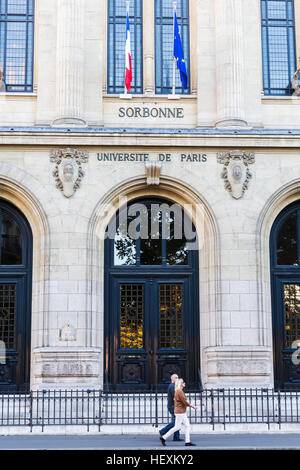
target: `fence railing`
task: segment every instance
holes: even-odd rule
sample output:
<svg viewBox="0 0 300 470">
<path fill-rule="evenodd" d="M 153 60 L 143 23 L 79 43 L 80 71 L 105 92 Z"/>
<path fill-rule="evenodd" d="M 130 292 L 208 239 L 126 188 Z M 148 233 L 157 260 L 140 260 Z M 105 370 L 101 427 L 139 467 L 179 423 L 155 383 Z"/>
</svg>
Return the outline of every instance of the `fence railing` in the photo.
<svg viewBox="0 0 300 470">
<path fill-rule="evenodd" d="M 160 392 L 146 392 L 138 393 L 128 392 L 116 393 L 99 390 L 42 390 L 16 394 L 0 392 L 0 427 L 17 426 L 40 427 L 43 432 L 46 426 L 85 426 L 87 431 L 92 427 L 100 432 L 101 426 L 110 425 L 145 425 L 160 426 L 168 422 L 170 418 L 167 409 L 167 394 Z M 192 391 L 186 392 L 188 401 L 198 407 L 195 413 L 193 409 L 189 414 L 191 424 L 206 424 L 215 429 L 215 425 L 220 424 L 225 427 L 231 424 L 276 424 L 280 426 L 284 423 L 300 423 L 300 392 L 295 391 L 285 392 L 276 391 L 272 389 L 206 389 L 202 391 Z"/>
</svg>

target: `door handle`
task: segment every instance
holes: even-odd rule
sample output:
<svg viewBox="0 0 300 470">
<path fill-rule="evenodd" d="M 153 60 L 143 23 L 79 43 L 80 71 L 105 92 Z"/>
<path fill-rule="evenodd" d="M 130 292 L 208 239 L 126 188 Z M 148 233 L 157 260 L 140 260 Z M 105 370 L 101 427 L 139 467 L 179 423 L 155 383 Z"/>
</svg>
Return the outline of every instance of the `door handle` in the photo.
<svg viewBox="0 0 300 470">
<path fill-rule="evenodd" d="M 149 354 L 152 355 L 154 354 L 154 351 L 153 350 L 149 350 Z"/>
</svg>

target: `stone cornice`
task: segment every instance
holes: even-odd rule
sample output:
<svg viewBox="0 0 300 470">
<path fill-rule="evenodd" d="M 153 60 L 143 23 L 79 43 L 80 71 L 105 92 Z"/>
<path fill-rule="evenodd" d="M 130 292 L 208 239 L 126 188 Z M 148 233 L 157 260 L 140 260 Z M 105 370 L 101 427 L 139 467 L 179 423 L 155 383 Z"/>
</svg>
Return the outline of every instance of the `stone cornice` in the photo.
<svg viewBox="0 0 300 470">
<path fill-rule="evenodd" d="M 79 128 L 74 129 L 39 127 L 0 127 L 0 145 L 17 146 L 73 146 L 96 147 L 102 146 L 135 147 L 139 146 L 148 147 L 158 146 L 163 147 L 199 147 L 218 148 L 222 147 L 233 148 L 289 148 L 294 149 L 300 147 L 300 129 L 292 130 L 242 129 L 227 130 L 213 128 L 199 129 L 155 129 L 141 128 L 137 129 L 129 128 Z"/>
</svg>

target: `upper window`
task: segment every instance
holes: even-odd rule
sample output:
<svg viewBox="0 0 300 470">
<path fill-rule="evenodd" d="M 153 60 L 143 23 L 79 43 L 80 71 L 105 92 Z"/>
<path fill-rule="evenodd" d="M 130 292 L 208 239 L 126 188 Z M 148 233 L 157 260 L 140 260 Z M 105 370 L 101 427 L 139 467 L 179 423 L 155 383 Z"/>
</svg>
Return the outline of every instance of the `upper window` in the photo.
<svg viewBox="0 0 300 470">
<path fill-rule="evenodd" d="M 33 53 L 34 31 L 34 0 L 0 0 L 0 67 L 3 72 L 6 90 L 12 92 L 33 92 Z"/>
<path fill-rule="evenodd" d="M 17 269 L 16 264 L 19 265 L 18 269 L 22 269 L 28 264 L 30 255 L 26 247 L 31 235 L 29 228 L 21 213 L 14 207 L 0 199 L 0 268 L 6 270 L 11 266 Z"/>
<path fill-rule="evenodd" d="M 126 28 L 126 0 L 108 0 L 108 64 L 107 91 L 112 94 L 114 93 L 119 94 L 124 92 L 125 84 L 125 50 Z M 143 94 L 143 82 L 142 27 L 142 0 L 131 0 L 129 12 L 131 49 L 132 73 L 131 92 L 134 94 Z"/>
<path fill-rule="evenodd" d="M 189 250 L 196 245 L 196 237 L 194 225 L 188 222 L 189 219 L 178 204 L 172 204 L 162 200 L 143 200 L 132 203 L 121 210 L 117 216 L 117 221 L 113 218 L 108 227 L 107 232 L 107 237 L 113 240 L 114 252 L 112 263 L 115 266 L 136 266 L 140 267 L 147 266 L 185 266 L 189 265 Z"/>
<path fill-rule="evenodd" d="M 173 51 L 174 37 L 173 14 L 173 2 L 169 0 L 155 0 L 155 66 L 156 88 L 156 94 L 171 94 L 173 82 Z M 189 83 L 189 65 L 190 61 L 189 52 L 189 0 L 178 0 L 176 8 L 177 18 L 187 72 Z M 178 69 L 176 66 L 175 75 L 175 90 L 176 94 L 190 93 L 190 83 L 186 89 L 183 88 Z"/>
<path fill-rule="evenodd" d="M 263 83 L 264 95 L 289 95 L 293 93 L 292 84 L 292 78 L 296 70 L 295 26 L 294 9 L 294 4 L 293 0 L 261 0 L 262 34 Z"/>
<path fill-rule="evenodd" d="M 0 265 L 9 265 L 22 264 L 22 238 L 20 229 L 16 221 L 4 210 L 0 208 L 0 228 L 1 238 L 0 242 L 1 246 L 0 259 Z"/>
<path fill-rule="evenodd" d="M 300 212 L 299 203 L 288 206 L 278 217 L 274 225 L 273 231 L 274 235 L 273 238 L 274 242 L 272 255 L 273 257 L 273 266 L 290 266 L 299 267 L 300 263 Z"/>
</svg>

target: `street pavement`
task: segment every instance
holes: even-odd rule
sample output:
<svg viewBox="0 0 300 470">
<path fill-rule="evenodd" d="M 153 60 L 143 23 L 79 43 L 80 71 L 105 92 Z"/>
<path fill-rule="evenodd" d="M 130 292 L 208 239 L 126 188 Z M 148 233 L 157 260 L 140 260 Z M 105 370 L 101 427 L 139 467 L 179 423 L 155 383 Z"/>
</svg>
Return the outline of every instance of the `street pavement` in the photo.
<svg viewBox="0 0 300 470">
<path fill-rule="evenodd" d="M 67 435 L 16 435 L 0 436 L 0 450 L 93 450 L 162 450 L 170 452 L 182 450 L 188 451 L 199 450 L 300 450 L 300 434 L 277 434 L 273 433 L 267 434 L 222 434 L 192 435 L 192 441 L 197 445 L 194 447 L 187 447 L 182 443 L 174 442 L 168 439 L 166 447 L 163 447 L 157 435 L 105 435 L 101 434 Z"/>
</svg>

